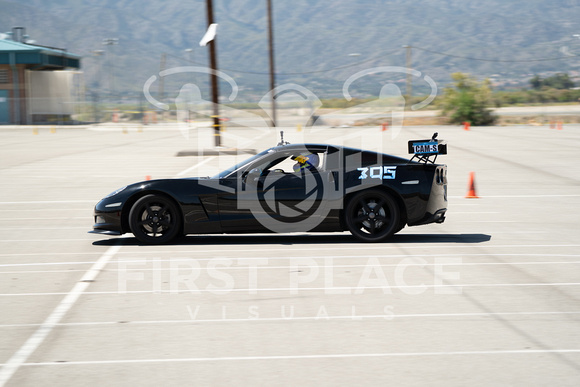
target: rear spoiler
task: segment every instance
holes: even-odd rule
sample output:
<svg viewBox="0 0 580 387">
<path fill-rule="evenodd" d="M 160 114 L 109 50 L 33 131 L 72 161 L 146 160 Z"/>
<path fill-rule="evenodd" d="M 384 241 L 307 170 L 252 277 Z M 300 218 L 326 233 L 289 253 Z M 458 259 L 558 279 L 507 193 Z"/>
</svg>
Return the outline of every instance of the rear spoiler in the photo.
<svg viewBox="0 0 580 387">
<path fill-rule="evenodd" d="M 408 153 L 414 155 L 411 159 L 412 162 L 417 157 L 417 161 L 427 163 L 435 163 L 438 155 L 447 155 L 447 143 L 443 140 L 437 140 L 438 133 L 436 132 L 431 139 L 416 140 L 412 140 L 408 141 Z M 430 159 L 434 156 L 433 160 Z"/>
</svg>

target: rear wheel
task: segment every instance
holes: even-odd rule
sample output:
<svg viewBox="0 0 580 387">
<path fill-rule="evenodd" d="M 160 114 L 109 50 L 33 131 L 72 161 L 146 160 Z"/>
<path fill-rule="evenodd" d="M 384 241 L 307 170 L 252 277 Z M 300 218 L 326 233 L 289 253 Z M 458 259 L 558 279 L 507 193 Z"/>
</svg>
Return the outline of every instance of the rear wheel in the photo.
<svg viewBox="0 0 580 387">
<path fill-rule="evenodd" d="M 149 244 L 161 244 L 166 243 L 172 240 L 179 234 L 181 227 L 179 212 L 175 204 L 169 199 L 161 195 L 150 194 L 139 199 L 133 206 L 129 214 L 129 220 L 131 231 L 139 241 Z"/>
<path fill-rule="evenodd" d="M 405 228 L 406 224 L 404 221 L 400 220 L 398 227 L 395 229 L 394 234 L 396 234 L 398 233 Z"/>
<path fill-rule="evenodd" d="M 383 241 L 394 234 L 398 229 L 400 222 L 400 214 L 398 205 L 388 194 L 380 190 L 367 190 L 359 193 L 352 197 L 347 204 L 345 211 L 345 221 L 348 228 L 352 235 L 358 239 L 365 242 L 379 242 Z"/>
</svg>

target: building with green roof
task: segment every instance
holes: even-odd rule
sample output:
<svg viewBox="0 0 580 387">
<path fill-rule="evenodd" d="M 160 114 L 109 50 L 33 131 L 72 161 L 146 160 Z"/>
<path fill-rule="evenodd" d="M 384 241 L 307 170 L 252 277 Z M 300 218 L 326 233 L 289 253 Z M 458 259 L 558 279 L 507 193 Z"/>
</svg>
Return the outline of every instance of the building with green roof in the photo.
<svg viewBox="0 0 580 387">
<path fill-rule="evenodd" d="M 0 124 L 29 124 L 46 122 L 53 116 L 71 116 L 73 109 L 71 98 L 71 88 L 72 70 L 80 69 L 80 56 L 69 53 L 65 50 L 26 43 L 23 27 L 17 27 L 13 29 L 11 38 L 7 36 L 0 40 Z"/>
</svg>

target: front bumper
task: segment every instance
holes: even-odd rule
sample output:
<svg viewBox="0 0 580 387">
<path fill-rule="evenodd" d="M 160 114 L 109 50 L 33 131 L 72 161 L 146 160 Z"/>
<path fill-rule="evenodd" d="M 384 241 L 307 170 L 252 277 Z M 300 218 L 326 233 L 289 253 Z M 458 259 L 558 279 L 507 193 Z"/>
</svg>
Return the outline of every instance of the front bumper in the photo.
<svg viewBox="0 0 580 387">
<path fill-rule="evenodd" d="M 122 228 L 121 207 L 120 203 L 115 203 L 115 207 L 111 207 L 108 200 L 101 200 L 96 206 L 94 212 L 94 220 L 93 231 L 96 233 L 101 233 L 112 232 L 121 235 L 123 232 Z"/>
<path fill-rule="evenodd" d="M 87 232 L 91 234 L 112 235 L 123 235 L 119 232 L 107 230 L 94 229 L 90 231 Z"/>
</svg>

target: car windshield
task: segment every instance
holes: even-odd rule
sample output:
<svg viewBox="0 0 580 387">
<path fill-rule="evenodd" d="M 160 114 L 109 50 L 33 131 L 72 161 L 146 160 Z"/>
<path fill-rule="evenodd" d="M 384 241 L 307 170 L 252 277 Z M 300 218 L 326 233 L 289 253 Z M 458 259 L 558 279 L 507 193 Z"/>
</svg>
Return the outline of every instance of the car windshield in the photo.
<svg viewBox="0 0 580 387">
<path fill-rule="evenodd" d="M 244 166 L 262 157 L 269 152 L 270 152 L 270 148 L 257 154 L 223 171 L 212 177 L 214 179 L 224 178 L 243 167 Z"/>
</svg>

